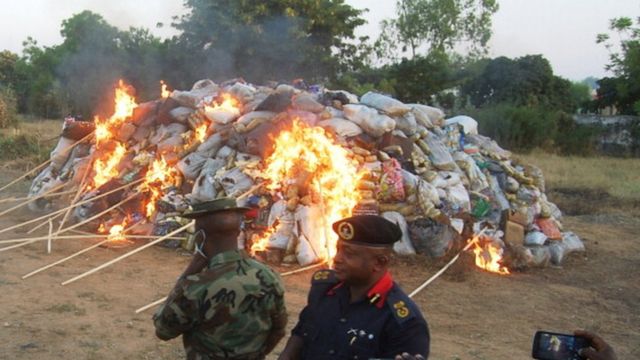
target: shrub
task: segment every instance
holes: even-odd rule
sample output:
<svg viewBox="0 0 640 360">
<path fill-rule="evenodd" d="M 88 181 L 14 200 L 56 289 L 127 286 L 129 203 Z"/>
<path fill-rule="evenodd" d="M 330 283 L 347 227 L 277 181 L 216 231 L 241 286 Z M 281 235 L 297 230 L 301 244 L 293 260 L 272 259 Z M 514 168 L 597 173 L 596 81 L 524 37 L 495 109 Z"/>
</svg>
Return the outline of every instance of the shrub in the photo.
<svg viewBox="0 0 640 360">
<path fill-rule="evenodd" d="M 8 137 L 0 134 L 0 160 L 13 160 L 28 157 L 36 157 L 38 161 L 46 159 L 50 150 L 48 147 L 41 146 L 38 140 L 35 136 L 21 135 Z"/>
<path fill-rule="evenodd" d="M 550 151 L 556 151 L 566 154 L 587 155 L 593 153 L 595 148 L 595 138 L 598 134 L 598 128 L 576 124 L 571 115 L 558 110 L 548 110 L 544 107 L 516 106 L 509 104 L 501 104 L 477 109 L 465 111 L 479 122 L 479 132 L 496 140 L 501 146 L 514 151 L 527 152 L 535 148 L 540 148 Z"/>
<path fill-rule="evenodd" d="M 0 128 L 7 128 L 11 126 L 17 126 L 18 123 L 18 119 L 16 115 L 16 99 L 12 91 L 8 89 L 0 89 Z"/>
</svg>

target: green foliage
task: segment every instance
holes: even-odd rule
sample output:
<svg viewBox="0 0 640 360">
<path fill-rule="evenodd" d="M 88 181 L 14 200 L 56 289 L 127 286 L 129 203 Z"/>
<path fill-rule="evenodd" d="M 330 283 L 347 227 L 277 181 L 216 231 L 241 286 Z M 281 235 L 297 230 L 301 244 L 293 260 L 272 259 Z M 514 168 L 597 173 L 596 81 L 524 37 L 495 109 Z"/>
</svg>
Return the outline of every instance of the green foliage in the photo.
<svg viewBox="0 0 640 360">
<path fill-rule="evenodd" d="M 461 95 L 468 98 L 472 105 L 479 107 L 507 103 L 519 106 L 526 106 L 535 107 L 542 106 L 555 110 L 561 110 L 572 113 L 577 107 L 571 95 L 571 81 L 555 76 L 547 59 L 539 55 L 528 55 L 515 59 L 511 59 L 504 57 L 499 57 L 488 61 L 482 60 L 480 64 L 485 64 L 479 75 L 466 82 L 461 89 Z"/>
<path fill-rule="evenodd" d="M 591 100 L 591 88 L 587 83 L 583 82 L 572 82 L 571 85 L 570 90 L 572 101 L 575 104 L 581 109 L 584 109 L 588 107 Z"/>
<path fill-rule="evenodd" d="M 6 128 L 12 126 L 16 127 L 18 123 L 18 119 L 16 115 L 16 101 L 15 96 L 13 92 L 10 88 L 0 88 L 0 128 Z"/>
<path fill-rule="evenodd" d="M 600 88 L 598 92 L 598 106 L 602 107 L 615 105 L 622 114 L 636 115 L 640 113 L 640 78 L 640 17 L 633 21 L 630 17 L 611 18 L 609 29 L 617 34 L 616 38 L 619 39 L 619 51 L 613 53 L 614 45 L 609 34 L 598 34 L 596 42 L 603 44 L 610 52 L 610 62 L 606 69 L 614 71 L 615 77 L 600 79 Z"/>
<path fill-rule="evenodd" d="M 449 94 L 440 94 L 442 91 L 453 88 L 458 85 L 461 79 L 467 76 L 471 72 L 463 71 L 456 71 L 456 69 L 464 66 L 456 59 L 452 59 L 452 56 L 439 52 L 433 52 L 426 56 L 419 55 L 411 59 L 403 59 L 399 62 L 378 68 L 362 68 L 358 71 L 345 74 L 341 76 L 333 82 L 329 86 L 346 90 L 361 95 L 368 91 L 373 90 L 391 95 L 400 100 L 407 103 L 434 103 L 434 100 L 446 107 L 452 106 L 456 96 Z"/>
<path fill-rule="evenodd" d="M 13 160 L 22 158 L 35 156 L 39 160 L 43 160 L 47 158 L 51 147 L 45 146 L 41 146 L 38 140 L 35 136 L 25 135 L 20 135 L 13 137 L 11 137 L 0 134 L 0 160 Z"/>
<path fill-rule="evenodd" d="M 497 1 L 493 0 L 396 0 L 396 12 L 397 18 L 383 22 L 383 34 L 377 42 L 379 52 L 387 57 L 399 50 L 403 52 L 410 50 L 413 57 L 417 55 L 418 48 L 426 45 L 429 53 L 434 51 L 441 52 L 448 52 L 453 50 L 459 45 L 467 45 L 470 54 L 475 55 L 486 53 L 486 46 L 491 36 L 492 21 L 491 17 L 499 8 Z"/>
<path fill-rule="evenodd" d="M 479 132 L 490 137 L 506 148 L 518 151 L 530 151 L 537 148 L 569 154 L 587 155 L 593 152 L 595 147 L 595 139 L 598 134 L 598 128 L 586 126 L 576 124 L 571 115 L 563 112 L 542 107 L 534 107 L 516 106 L 507 104 L 491 105 L 481 109 L 471 109 L 466 112 L 479 122 Z"/>
<path fill-rule="evenodd" d="M 366 22 L 360 17 L 362 11 L 351 7 L 342 0 L 270 0 L 266 1 L 246 0 L 185 0 L 185 6 L 190 10 L 173 25 L 182 32 L 175 45 L 189 56 L 185 60 L 192 79 L 207 77 L 222 78 L 241 76 L 253 82 L 277 79 L 291 79 L 298 76 L 310 79 L 325 79 L 362 64 L 364 47 L 354 44 L 356 27 Z"/>
</svg>

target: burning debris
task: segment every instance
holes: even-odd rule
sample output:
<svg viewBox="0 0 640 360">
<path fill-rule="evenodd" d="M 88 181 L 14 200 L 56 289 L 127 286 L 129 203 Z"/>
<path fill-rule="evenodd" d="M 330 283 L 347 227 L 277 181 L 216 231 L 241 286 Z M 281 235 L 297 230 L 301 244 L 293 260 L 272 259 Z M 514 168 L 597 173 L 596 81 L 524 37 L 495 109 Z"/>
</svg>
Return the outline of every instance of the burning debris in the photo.
<svg viewBox="0 0 640 360">
<path fill-rule="evenodd" d="M 88 122 L 67 119 L 58 145 L 51 154 L 51 163 L 34 179 L 29 195 L 34 198 L 66 182 L 79 188 L 81 205 L 73 211 L 73 220 L 79 223 L 106 212 L 86 225 L 110 234 L 109 238 L 122 239 L 124 227 L 142 234 L 165 235 L 188 223 L 177 215 L 193 204 L 225 196 L 238 198 L 243 205 L 251 208 L 240 245 L 255 255 L 276 262 L 310 264 L 333 259 L 337 238 L 330 228 L 334 221 L 353 214 L 379 214 L 399 224 L 404 234 L 393 250 L 401 254 L 423 253 L 436 258 L 462 247 L 461 240 L 471 237 L 478 267 L 505 275 L 512 269 L 561 263 L 567 253 L 584 249 L 580 239 L 571 232 L 562 232 L 561 211 L 545 197 L 544 177 L 537 167 L 518 163 L 492 140 L 477 133 L 477 123 L 471 117 L 459 116 L 445 120 L 442 110 L 419 104 L 406 104 L 385 95 L 369 92 L 360 98 L 347 92 L 300 85 L 255 86 L 238 79 L 220 84 L 201 79 L 190 91 L 169 91 L 162 81 L 162 99 L 137 105 L 128 86 L 121 82 L 116 90 L 114 115 Z M 33 211 L 50 210 L 53 200 L 45 196 L 29 204 Z M 69 147 L 93 133 L 93 143 Z M 472 236 L 487 228 L 480 237 Z M 120 188 L 106 196 L 100 195 Z"/>
</svg>

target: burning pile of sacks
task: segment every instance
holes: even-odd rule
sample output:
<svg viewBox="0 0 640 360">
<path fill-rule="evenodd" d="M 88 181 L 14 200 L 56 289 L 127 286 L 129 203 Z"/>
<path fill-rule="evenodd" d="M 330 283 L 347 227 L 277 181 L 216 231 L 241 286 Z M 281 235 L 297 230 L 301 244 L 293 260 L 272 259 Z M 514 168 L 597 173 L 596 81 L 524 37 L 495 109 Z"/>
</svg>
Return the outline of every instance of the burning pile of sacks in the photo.
<svg viewBox="0 0 640 360">
<path fill-rule="evenodd" d="M 400 254 L 420 253 L 440 258 L 482 228 L 488 227 L 476 245 L 480 250 L 496 249 L 503 264 L 512 269 L 561 263 L 568 253 L 585 249 L 577 235 L 562 230 L 560 210 L 546 198 L 543 174 L 534 166 L 516 163 L 510 153 L 488 138 L 478 134 L 476 121 L 464 115 L 446 119 L 441 109 L 418 104 L 405 104 L 386 95 L 370 92 L 359 97 L 344 91 L 331 91 L 318 86 L 307 86 L 302 82 L 258 87 L 237 79 L 218 84 L 210 80 L 199 80 L 190 91 L 164 91 L 161 99 L 137 105 L 129 99 L 129 111 L 109 119 L 90 122 L 67 119 L 58 146 L 52 151 L 52 163 L 34 180 L 29 194 L 34 197 L 60 184 L 88 184 L 83 200 L 138 180 L 141 184 L 75 208 L 74 221 L 86 219 L 138 192 L 138 196 L 90 224 L 103 230 L 122 223 L 144 223 L 134 231 L 162 235 L 186 223 L 178 214 L 193 204 L 221 197 L 234 197 L 251 209 L 239 244 L 255 254 L 276 262 L 308 264 L 333 257 L 336 239 L 331 229 L 331 222 L 352 214 L 378 214 L 400 225 L 404 235 L 393 249 Z M 55 204 L 45 196 L 29 205 L 33 211 L 45 211 Z M 94 141 L 65 151 L 78 140 L 93 133 Z M 480 256 L 494 256 L 482 250 Z"/>
</svg>

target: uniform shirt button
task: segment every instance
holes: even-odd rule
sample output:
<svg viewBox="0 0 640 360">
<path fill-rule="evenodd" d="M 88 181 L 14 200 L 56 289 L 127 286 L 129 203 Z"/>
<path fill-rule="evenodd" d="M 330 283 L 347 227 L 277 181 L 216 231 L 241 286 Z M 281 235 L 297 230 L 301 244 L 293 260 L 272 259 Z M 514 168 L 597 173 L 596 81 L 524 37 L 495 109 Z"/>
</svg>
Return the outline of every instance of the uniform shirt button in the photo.
<svg viewBox="0 0 640 360">
<path fill-rule="evenodd" d="M 329 354 L 333 355 L 334 353 L 335 355 L 335 351 L 333 349 L 329 351 Z"/>
<path fill-rule="evenodd" d="M 347 321 L 347 319 L 345 318 L 340 318 L 339 321 L 343 323 L 346 323 Z"/>
</svg>

